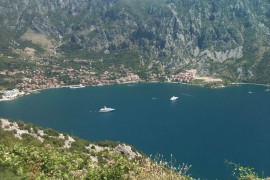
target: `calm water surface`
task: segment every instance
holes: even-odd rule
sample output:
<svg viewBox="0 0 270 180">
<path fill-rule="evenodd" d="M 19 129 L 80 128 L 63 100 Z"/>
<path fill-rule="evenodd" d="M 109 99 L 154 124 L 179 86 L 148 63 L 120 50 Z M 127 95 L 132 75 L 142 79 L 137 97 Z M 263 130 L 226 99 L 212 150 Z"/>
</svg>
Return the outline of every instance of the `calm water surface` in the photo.
<svg viewBox="0 0 270 180">
<path fill-rule="evenodd" d="M 33 123 L 43 127 L 49 127 L 94 141 L 105 140 L 122 141 L 133 145 L 138 149 L 149 155 L 162 154 L 168 161 L 172 153 L 178 164 L 185 163 L 193 166 L 189 172 L 193 177 L 201 177 L 201 179 L 231 179 L 232 169 L 227 167 L 224 163 L 225 159 L 257 168 L 259 174 L 264 171 L 264 175 L 270 175 L 270 92 L 266 92 L 264 86 L 245 85 L 238 87 L 231 87 L 220 89 L 211 89 L 179 84 L 136 84 L 134 85 L 122 85 L 98 87 L 89 87 L 75 90 L 66 88 L 45 90 L 38 94 L 34 94 L 12 101 L 0 103 L 0 116 L 14 119 L 18 119 Z M 117 109 L 115 112 L 102 114 L 97 111 L 104 105 Z M 175 102 L 169 100 L 172 95 L 181 97 Z M 248 93 L 250 91 L 255 93 Z"/>
</svg>

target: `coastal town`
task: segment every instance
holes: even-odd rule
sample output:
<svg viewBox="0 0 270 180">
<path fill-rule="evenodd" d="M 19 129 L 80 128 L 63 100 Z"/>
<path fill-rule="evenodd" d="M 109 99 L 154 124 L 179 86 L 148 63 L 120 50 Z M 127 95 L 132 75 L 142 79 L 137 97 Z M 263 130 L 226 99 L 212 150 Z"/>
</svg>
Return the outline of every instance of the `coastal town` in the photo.
<svg viewBox="0 0 270 180">
<path fill-rule="evenodd" d="M 36 68 L 27 67 L 24 69 L 13 69 L 9 70 L 5 69 L 0 71 L 0 76 L 14 80 L 17 79 L 13 87 L 9 89 L 5 89 L 1 91 L 2 100 L 11 100 L 16 98 L 39 90 L 51 88 L 71 87 L 76 86 L 82 87 L 89 86 L 101 86 L 106 85 L 130 83 L 147 82 L 161 82 L 159 81 L 167 82 L 190 83 L 196 79 L 200 79 L 205 82 L 213 83 L 218 82 L 222 82 L 222 80 L 213 78 L 205 77 L 196 77 L 196 69 L 187 70 L 183 72 L 173 75 L 161 74 L 155 74 L 153 73 L 149 75 L 147 80 L 142 78 L 136 73 L 127 68 L 123 65 L 117 68 L 113 67 L 108 68 L 108 70 L 104 71 L 98 71 L 94 64 L 93 60 L 75 60 L 71 61 L 65 60 L 61 64 L 57 62 L 47 61 L 34 62 L 37 64 Z"/>
</svg>

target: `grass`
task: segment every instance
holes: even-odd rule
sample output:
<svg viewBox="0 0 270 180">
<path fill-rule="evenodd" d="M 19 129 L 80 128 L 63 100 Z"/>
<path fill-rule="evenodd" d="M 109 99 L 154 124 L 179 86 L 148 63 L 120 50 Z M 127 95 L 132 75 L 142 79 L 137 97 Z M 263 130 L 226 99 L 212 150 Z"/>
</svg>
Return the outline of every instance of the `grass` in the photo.
<svg viewBox="0 0 270 180">
<path fill-rule="evenodd" d="M 12 172 L 10 171 L 5 170 L 5 168 L 1 167 L 0 168 L 0 179 L 3 180 L 18 180 L 23 179 L 19 176 L 18 176 Z"/>
</svg>

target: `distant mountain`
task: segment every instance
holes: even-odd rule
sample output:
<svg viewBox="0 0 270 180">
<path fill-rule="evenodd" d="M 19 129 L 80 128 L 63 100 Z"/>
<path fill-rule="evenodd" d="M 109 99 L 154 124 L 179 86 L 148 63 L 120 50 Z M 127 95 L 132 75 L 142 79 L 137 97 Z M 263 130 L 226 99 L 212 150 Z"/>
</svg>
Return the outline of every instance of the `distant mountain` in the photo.
<svg viewBox="0 0 270 180">
<path fill-rule="evenodd" d="M 150 71 L 158 68 L 161 72 L 165 70 L 172 72 L 178 72 L 188 69 L 196 68 L 200 75 L 218 76 L 225 79 L 237 81 L 270 82 L 270 0 L 221 0 L 217 1 L 209 0 L 101 0 L 0 0 L 0 52 L 5 53 L 14 53 L 20 56 L 29 54 L 29 49 L 34 50 L 35 56 L 52 56 L 106 58 L 113 56 L 124 64 L 128 61 L 135 61 L 138 66 L 143 66 Z M 121 56 L 118 54 L 126 54 Z"/>
</svg>

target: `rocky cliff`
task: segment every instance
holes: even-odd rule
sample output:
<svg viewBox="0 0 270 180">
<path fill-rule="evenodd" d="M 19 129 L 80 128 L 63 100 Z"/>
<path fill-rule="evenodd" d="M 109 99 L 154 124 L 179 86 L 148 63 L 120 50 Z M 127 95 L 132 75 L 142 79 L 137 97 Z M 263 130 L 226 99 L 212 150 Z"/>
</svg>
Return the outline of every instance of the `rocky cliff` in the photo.
<svg viewBox="0 0 270 180">
<path fill-rule="evenodd" d="M 0 0 L 0 41 L 1 52 L 7 51 L 19 54 L 27 47 L 35 49 L 39 55 L 49 55 L 76 56 L 105 58 L 121 52 L 137 58 L 136 62 L 150 71 L 156 64 L 161 71 L 166 70 L 176 72 L 194 68 L 202 75 L 218 76 L 236 81 L 255 81 L 266 82 L 270 80 L 270 29 L 270 0 L 222 0 L 218 1 L 210 0 L 201 1 L 197 0 L 109 0 L 99 1 L 95 0 Z M 131 59 L 124 58 L 123 64 Z"/>
</svg>

